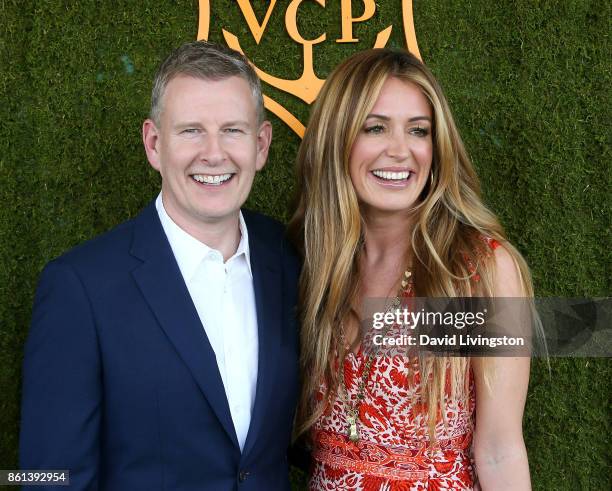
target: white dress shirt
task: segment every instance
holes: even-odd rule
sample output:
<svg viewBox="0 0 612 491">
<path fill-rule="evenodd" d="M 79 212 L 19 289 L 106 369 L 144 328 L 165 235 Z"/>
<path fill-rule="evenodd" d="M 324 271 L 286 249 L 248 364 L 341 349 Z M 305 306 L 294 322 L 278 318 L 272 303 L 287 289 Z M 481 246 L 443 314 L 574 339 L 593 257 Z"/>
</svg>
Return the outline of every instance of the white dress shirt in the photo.
<svg viewBox="0 0 612 491">
<path fill-rule="evenodd" d="M 208 339 L 214 351 L 241 451 L 244 446 L 250 422 L 255 397 L 258 365 L 258 333 L 255 300 L 250 260 L 247 228 L 241 212 L 239 218 L 241 237 L 236 253 L 224 263 L 221 252 L 207 246 L 180 228 L 169 216 L 164 208 L 161 192 L 156 201 L 158 215 Z"/>
</svg>

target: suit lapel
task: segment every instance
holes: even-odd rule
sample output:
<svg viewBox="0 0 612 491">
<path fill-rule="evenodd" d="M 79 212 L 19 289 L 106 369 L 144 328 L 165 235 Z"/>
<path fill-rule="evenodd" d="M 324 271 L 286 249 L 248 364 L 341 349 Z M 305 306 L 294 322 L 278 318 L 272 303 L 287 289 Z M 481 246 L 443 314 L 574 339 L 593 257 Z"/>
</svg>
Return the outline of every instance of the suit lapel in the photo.
<svg viewBox="0 0 612 491">
<path fill-rule="evenodd" d="M 280 268 L 280 256 L 277 251 L 272 251 L 271 245 L 265 243 L 261 238 L 256 228 L 249 226 L 249 236 L 250 258 L 253 275 L 254 289 L 257 313 L 258 335 L 258 370 L 255 402 L 243 454 L 247 455 L 255 443 L 265 421 L 268 404 L 274 400 L 273 390 L 279 349 L 281 339 L 282 309 L 281 273 Z"/>
<path fill-rule="evenodd" d="M 238 444 L 225 392 L 214 352 L 207 337 L 183 279 L 158 217 L 155 203 L 151 203 L 136 220 L 131 253 L 142 260 L 143 264 L 132 272 L 134 278 L 160 325 L 180 356 L 191 372 L 200 389 L 228 435 L 238 448 Z"/>
</svg>

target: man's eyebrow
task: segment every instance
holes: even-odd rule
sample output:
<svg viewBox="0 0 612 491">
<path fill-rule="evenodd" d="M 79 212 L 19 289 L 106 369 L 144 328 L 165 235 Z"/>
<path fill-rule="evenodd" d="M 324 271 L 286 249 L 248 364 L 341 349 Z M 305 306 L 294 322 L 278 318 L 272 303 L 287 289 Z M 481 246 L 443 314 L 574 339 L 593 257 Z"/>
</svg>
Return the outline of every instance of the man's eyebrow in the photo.
<svg viewBox="0 0 612 491">
<path fill-rule="evenodd" d="M 201 125 L 199 122 L 195 121 L 188 121 L 184 122 L 179 122 L 174 125 L 174 127 L 178 128 L 195 127 L 201 127 Z"/>
<path fill-rule="evenodd" d="M 389 121 L 391 118 L 388 116 L 374 113 L 370 113 L 366 118 L 367 119 L 373 118 L 378 119 L 385 121 Z M 413 122 L 417 121 L 424 120 L 431 122 L 432 121 L 430 117 L 428 116 L 423 115 L 421 116 L 417 116 L 413 117 L 408 120 L 409 122 Z"/>
<path fill-rule="evenodd" d="M 249 126 L 249 122 L 246 120 L 233 120 L 231 121 L 226 122 L 221 126 L 225 127 L 230 126 Z"/>
<path fill-rule="evenodd" d="M 177 129 L 192 128 L 201 128 L 204 126 L 200 122 L 196 121 L 182 121 L 174 124 L 173 127 Z M 246 120 L 232 120 L 222 123 L 220 127 L 225 128 L 233 126 L 245 127 L 249 127 L 250 123 Z"/>
</svg>

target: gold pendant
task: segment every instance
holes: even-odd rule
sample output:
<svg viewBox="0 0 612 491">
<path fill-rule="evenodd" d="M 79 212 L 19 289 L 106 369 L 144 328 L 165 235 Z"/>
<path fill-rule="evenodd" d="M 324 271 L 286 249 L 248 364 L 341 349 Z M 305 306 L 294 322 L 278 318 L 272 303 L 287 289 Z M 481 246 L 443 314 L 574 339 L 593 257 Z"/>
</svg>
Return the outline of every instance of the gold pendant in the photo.
<svg viewBox="0 0 612 491">
<path fill-rule="evenodd" d="M 349 440 L 353 442 L 357 442 L 359 440 L 359 436 L 357 426 L 357 420 L 356 415 L 348 415 L 347 420 L 349 424 L 348 432 L 348 436 Z"/>
</svg>

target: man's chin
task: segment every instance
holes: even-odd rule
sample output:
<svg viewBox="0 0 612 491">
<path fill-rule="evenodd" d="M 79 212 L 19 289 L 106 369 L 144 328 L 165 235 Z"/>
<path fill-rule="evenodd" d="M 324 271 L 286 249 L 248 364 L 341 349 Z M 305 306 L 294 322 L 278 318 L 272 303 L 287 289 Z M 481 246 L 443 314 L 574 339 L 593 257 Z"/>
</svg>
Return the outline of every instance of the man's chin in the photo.
<svg viewBox="0 0 612 491">
<path fill-rule="evenodd" d="M 240 208 L 233 208 L 231 209 L 211 209 L 199 210 L 194 216 L 195 221 L 204 224 L 217 224 L 225 222 L 231 222 L 239 219 Z"/>
</svg>

